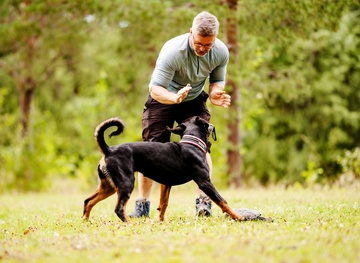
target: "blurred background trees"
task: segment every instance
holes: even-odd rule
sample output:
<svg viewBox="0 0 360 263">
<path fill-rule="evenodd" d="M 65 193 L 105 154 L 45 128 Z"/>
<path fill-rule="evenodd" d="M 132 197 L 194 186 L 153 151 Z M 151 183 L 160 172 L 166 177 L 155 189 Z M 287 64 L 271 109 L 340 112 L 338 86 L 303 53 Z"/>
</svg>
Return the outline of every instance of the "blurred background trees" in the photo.
<svg viewBox="0 0 360 263">
<path fill-rule="evenodd" d="M 229 110 L 209 106 L 213 116 L 212 121 L 217 128 L 218 140 L 213 146 L 214 173 L 213 181 L 220 186 L 251 184 L 310 184 L 360 180 L 360 94 L 358 90 L 360 82 L 360 4 L 356 1 L 239 1 L 162 1 L 158 0 L 76 1 L 4 0 L 0 4 L 0 189 L 45 190 L 51 187 L 61 187 L 62 182 L 75 182 L 81 189 L 96 181 L 96 165 L 100 156 L 92 136 L 95 126 L 108 117 L 119 116 L 126 122 L 126 131 L 121 137 L 110 139 L 109 144 L 141 140 L 141 113 L 147 94 L 150 77 L 159 51 L 164 42 L 176 35 L 188 32 L 193 18 L 199 11 L 206 10 L 218 15 L 221 25 L 219 38 L 229 45 L 234 33 L 230 29 L 236 28 L 236 46 L 231 58 L 228 70 L 228 93 L 240 92 Z M 239 130 L 235 142 L 230 140 L 234 123 Z M 240 157 L 233 161 L 229 159 L 228 151 L 239 153 Z M 236 5 L 237 9 L 231 8 L 230 2 Z"/>
</svg>

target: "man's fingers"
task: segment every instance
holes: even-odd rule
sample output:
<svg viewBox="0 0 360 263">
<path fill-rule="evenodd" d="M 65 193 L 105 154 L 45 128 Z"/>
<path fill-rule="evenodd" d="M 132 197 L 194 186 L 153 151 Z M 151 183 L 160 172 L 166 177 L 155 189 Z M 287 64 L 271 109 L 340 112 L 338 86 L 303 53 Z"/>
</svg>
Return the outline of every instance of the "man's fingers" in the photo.
<svg viewBox="0 0 360 263">
<path fill-rule="evenodd" d="M 215 90 L 217 91 L 213 91 L 210 95 L 210 97 L 216 99 L 220 98 L 224 96 L 230 96 L 224 93 L 226 92 L 222 90 Z"/>
<path fill-rule="evenodd" d="M 190 91 L 192 88 L 190 84 L 187 84 L 183 89 L 187 90 L 185 91 Z"/>
<path fill-rule="evenodd" d="M 190 84 L 187 84 L 187 85 L 178 91 L 177 94 L 178 97 L 176 101 L 177 103 L 181 103 L 185 97 L 186 97 L 188 93 L 192 88 Z"/>
<path fill-rule="evenodd" d="M 193 88 L 189 85 L 191 84 L 186 84 L 188 85 L 178 91 L 179 96 L 180 95 L 186 93 L 187 93 Z"/>
</svg>

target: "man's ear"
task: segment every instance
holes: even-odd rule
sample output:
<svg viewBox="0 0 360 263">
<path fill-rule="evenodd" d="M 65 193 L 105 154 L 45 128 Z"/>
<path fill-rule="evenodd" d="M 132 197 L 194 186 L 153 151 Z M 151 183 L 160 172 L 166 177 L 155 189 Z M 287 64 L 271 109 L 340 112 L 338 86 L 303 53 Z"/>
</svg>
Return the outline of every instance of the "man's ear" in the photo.
<svg viewBox="0 0 360 263">
<path fill-rule="evenodd" d="M 178 126 L 174 128 L 169 128 L 167 125 L 166 129 L 172 133 L 180 135 L 182 135 L 185 130 L 186 127 L 183 125 L 182 124 L 178 125 Z"/>
</svg>

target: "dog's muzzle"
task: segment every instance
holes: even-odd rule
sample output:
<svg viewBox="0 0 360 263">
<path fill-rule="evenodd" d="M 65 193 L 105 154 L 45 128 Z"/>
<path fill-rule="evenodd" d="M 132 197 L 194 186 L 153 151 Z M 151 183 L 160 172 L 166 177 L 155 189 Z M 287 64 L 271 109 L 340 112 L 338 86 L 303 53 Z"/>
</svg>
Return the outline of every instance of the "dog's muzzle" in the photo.
<svg viewBox="0 0 360 263">
<path fill-rule="evenodd" d="M 215 142 L 217 139 L 216 133 L 215 129 L 215 126 L 211 124 L 209 124 L 208 131 L 208 133 L 212 135 L 212 137 L 214 140 Z"/>
</svg>

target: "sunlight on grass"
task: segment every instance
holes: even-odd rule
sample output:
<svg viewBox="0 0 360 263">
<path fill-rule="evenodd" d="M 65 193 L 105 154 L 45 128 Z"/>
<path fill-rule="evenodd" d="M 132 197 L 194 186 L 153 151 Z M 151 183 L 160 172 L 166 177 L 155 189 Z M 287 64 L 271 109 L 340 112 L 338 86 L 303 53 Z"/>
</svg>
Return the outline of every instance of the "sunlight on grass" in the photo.
<svg viewBox="0 0 360 263">
<path fill-rule="evenodd" d="M 116 200 L 115 196 L 111 197 L 95 206 L 88 223 L 81 220 L 83 200 L 92 193 L 64 194 L 8 194 L 0 195 L 0 259 L 9 262 L 143 262 L 217 262 L 356 262 L 360 260 L 360 224 L 359 193 L 355 190 L 337 189 L 316 191 L 312 190 L 249 189 L 225 190 L 220 192 L 234 209 L 244 207 L 260 210 L 264 216 L 274 218 L 274 223 L 254 221 L 241 223 L 225 218 L 218 207 L 213 206 L 213 216 L 209 218 L 195 218 L 195 188 L 187 185 L 173 188 L 165 220 L 162 224 L 157 219 L 157 189 L 152 192 L 151 215 L 149 219 L 135 219 L 129 224 L 122 223 L 113 212 Z M 133 193 L 129 203 L 128 212 L 132 210 L 137 193 Z"/>
</svg>

